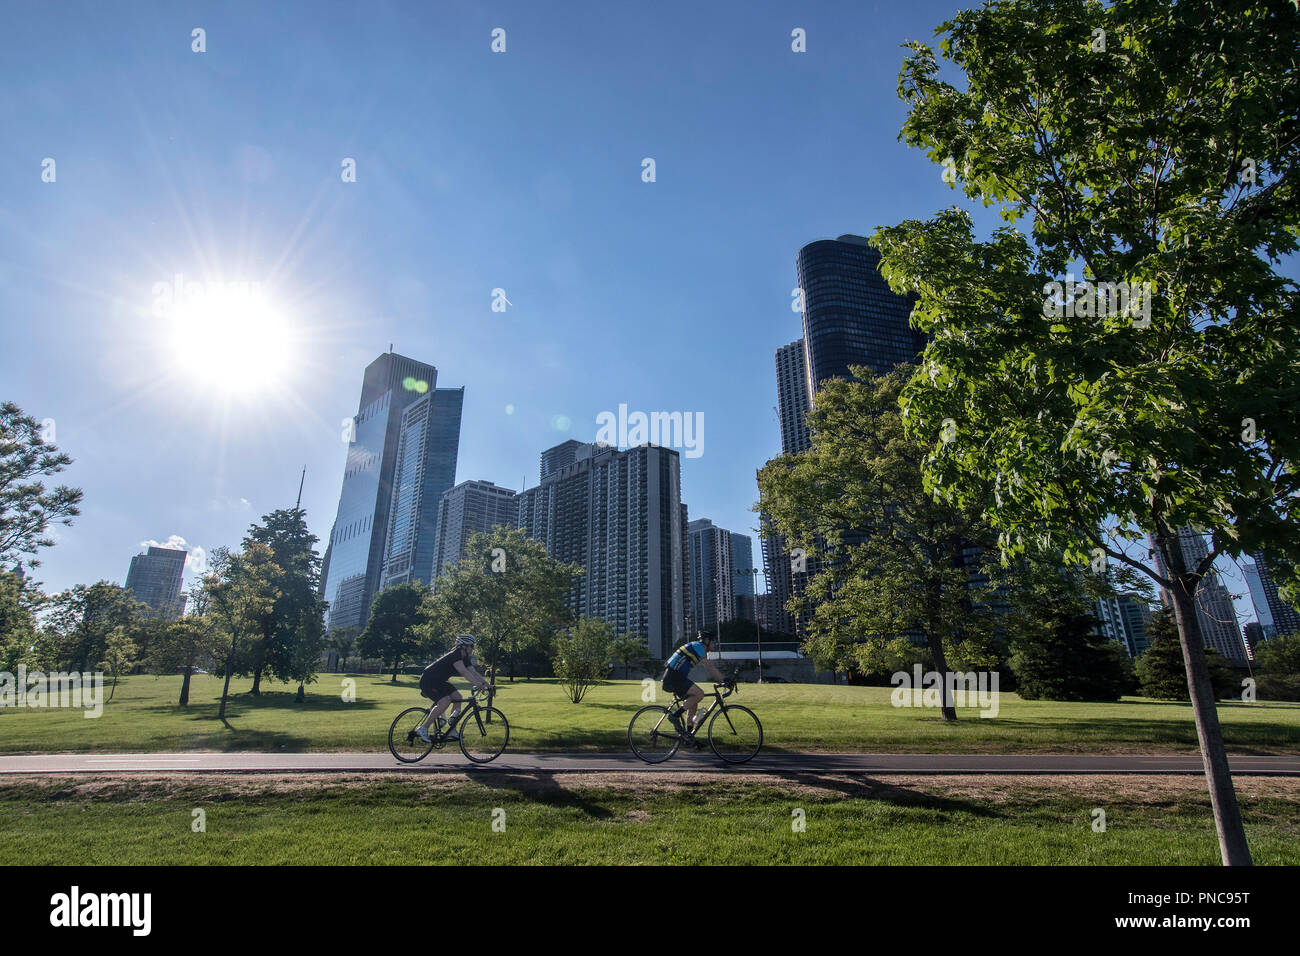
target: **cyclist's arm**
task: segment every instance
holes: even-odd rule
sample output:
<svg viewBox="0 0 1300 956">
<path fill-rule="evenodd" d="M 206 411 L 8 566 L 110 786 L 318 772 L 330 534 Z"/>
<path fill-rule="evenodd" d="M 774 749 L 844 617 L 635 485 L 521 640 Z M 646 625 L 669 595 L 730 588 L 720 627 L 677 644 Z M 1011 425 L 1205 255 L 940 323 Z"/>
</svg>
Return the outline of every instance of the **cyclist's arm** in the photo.
<svg viewBox="0 0 1300 956">
<path fill-rule="evenodd" d="M 715 682 L 722 683 L 727 679 L 724 676 L 706 657 L 702 662 L 710 676 Z"/>
<path fill-rule="evenodd" d="M 469 680 L 477 689 L 483 689 L 488 685 L 485 677 L 472 667 L 468 667 L 461 661 L 455 661 L 453 667 L 462 676 Z"/>
</svg>

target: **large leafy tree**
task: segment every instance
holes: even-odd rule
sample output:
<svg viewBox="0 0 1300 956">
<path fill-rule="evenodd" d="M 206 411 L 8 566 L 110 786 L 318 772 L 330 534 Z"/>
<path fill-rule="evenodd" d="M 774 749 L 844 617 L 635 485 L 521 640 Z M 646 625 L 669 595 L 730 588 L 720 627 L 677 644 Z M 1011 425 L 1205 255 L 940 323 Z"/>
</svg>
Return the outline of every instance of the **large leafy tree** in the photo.
<svg viewBox="0 0 1300 956">
<path fill-rule="evenodd" d="M 522 529 L 499 527 L 486 534 L 476 532 L 469 537 L 464 558 L 434 582 L 432 595 L 425 601 L 425 639 L 428 646 L 444 646 L 457 632 L 473 633 L 478 640 L 478 656 L 491 671 L 504 664 L 510 669 L 523 651 L 542 642 L 570 620 L 566 602 L 581 567 L 551 559 L 542 543 L 528 537 Z"/>
<path fill-rule="evenodd" d="M 428 593 L 428 588 L 417 582 L 397 585 L 383 589 L 373 600 L 366 628 L 356 642 L 361 654 L 379 658 L 392 668 L 392 682 L 396 683 L 400 662 L 419 648 L 421 640 L 420 629 L 424 621 L 423 605 Z"/>
<path fill-rule="evenodd" d="M 28 565 L 39 565 L 35 556 L 39 549 L 54 544 L 46 534 L 52 523 L 71 524 L 72 518 L 78 515 L 82 490 L 60 485 L 49 490 L 41 479 L 55 475 L 71 464 L 72 459 L 45 440 L 42 423 L 27 415 L 13 402 L 0 403 L 0 568 L 11 566 L 26 555 Z"/>
<path fill-rule="evenodd" d="M 43 594 L 15 573 L 0 570 L 0 671 L 14 672 L 18 665 L 32 661 L 37 637 L 36 615 L 44 600 Z"/>
<path fill-rule="evenodd" d="M 213 616 L 229 642 L 223 649 L 224 684 L 217 719 L 225 718 L 231 678 L 241 658 L 255 661 L 263 659 L 265 655 L 247 652 L 247 647 L 272 640 L 276 623 L 276 603 L 282 594 L 280 586 L 285 572 L 275 563 L 271 548 L 259 542 L 247 542 L 242 552 L 233 553 L 224 548 L 214 550 L 209 572 L 203 580 Z"/>
<path fill-rule="evenodd" d="M 303 508 L 277 510 L 263 516 L 261 523 L 250 527 L 244 541 L 245 548 L 251 543 L 263 544 L 270 549 L 273 561 L 283 574 L 277 585 L 281 595 L 276 599 L 274 626 L 266 641 L 252 646 L 254 657 L 248 664 L 254 680 L 252 694 L 259 694 L 262 675 L 266 672 L 283 681 L 299 681 L 298 698 L 302 700 L 304 683 L 313 681 L 325 639 L 324 615 L 327 604 L 318 596 L 321 560 L 314 547 L 318 539 L 308 531 Z"/>
<path fill-rule="evenodd" d="M 990 482 L 996 494 L 986 509 L 1006 557 L 1041 546 L 1064 549 L 1072 559 L 1123 562 L 1152 576 L 1173 604 L 1223 861 L 1248 865 L 1250 857 L 1224 748 L 1193 595 L 1217 556 L 1262 550 L 1294 588 L 1300 545 L 1291 511 L 1300 481 L 1295 465 L 1300 429 L 1300 345 L 1297 285 L 1274 270 L 1280 256 L 1296 251 L 1300 218 L 1295 161 L 1300 150 L 1300 14 L 1291 0 L 1121 0 L 1115 3 L 1009 0 L 962 13 L 940 27 L 942 54 L 965 75 L 964 89 L 944 81 L 934 50 L 910 43 L 898 89 L 909 108 L 901 138 L 925 151 L 970 198 L 998 205 L 1009 224 L 976 242 L 969 214 L 958 209 L 877 231 L 883 271 L 895 290 L 918 296 L 912 322 L 933 338 L 903 401 L 910 434 L 933 444 L 926 479 L 939 495 L 957 503 L 983 502 Z M 1208 534 L 1207 557 L 1190 564 L 1177 544 L 1177 532 L 1188 525 Z M 1095 285 L 1071 293 L 1052 285 L 1073 274 Z M 1145 535 L 1161 561 L 1147 557 Z M 1131 291 L 1126 310 L 1118 286 Z"/>
<path fill-rule="evenodd" d="M 107 581 L 101 581 L 91 585 L 77 585 L 48 599 L 48 609 L 37 646 L 41 663 L 50 667 L 65 667 L 85 673 L 106 659 L 111 638 L 120 630 L 116 642 L 123 648 L 122 639 L 128 639 L 146 618 L 148 608 L 120 586 Z M 120 662 L 124 660 L 120 655 L 116 659 Z"/>
<path fill-rule="evenodd" d="M 821 385 L 809 419 L 812 448 L 801 455 L 776 458 L 759 471 L 760 508 L 792 546 L 802 547 L 818 568 L 807 588 L 808 631 L 813 644 L 832 645 L 831 655 L 852 654 L 863 672 L 872 672 L 901 655 L 906 633 L 918 634 L 928 648 L 934 668 L 944 677 L 943 719 L 957 720 L 947 675 L 954 653 L 963 664 L 987 664 L 990 607 L 973 599 L 971 559 L 975 550 L 993 544 L 989 529 L 973 510 L 934 498 L 924 487 L 921 466 L 929 448 L 904 434 L 898 399 L 908 376 L 906 365 L 880 377 L 860 366 L 851 370 L 857 381 L 835 379 Z"/>
</svg>

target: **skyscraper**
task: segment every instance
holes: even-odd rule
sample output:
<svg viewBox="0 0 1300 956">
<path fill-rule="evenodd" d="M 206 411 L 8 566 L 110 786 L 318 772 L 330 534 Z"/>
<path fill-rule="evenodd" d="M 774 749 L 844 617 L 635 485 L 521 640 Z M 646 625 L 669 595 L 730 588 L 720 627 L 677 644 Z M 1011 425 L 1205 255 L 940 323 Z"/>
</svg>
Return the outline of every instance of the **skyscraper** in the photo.
<svg viewBox="0 0 1300 956">
<path fill-rule="evenodd" d="M 187 551 L 154 546 L 150 546 L 146 553 L 133 556 L 130 563 L 125 588 L 133 593 L 135 599 L 144 603 L 159 617 L 168 620 L 174 620 L 180 617 L 184 609 L 185 599 L 181 592 L 184 565 L 187 555 Z"/>
<path fill-rule="evenodd" d="M 1217 575 L 1212 572 L 1201 579 L 1195 593 L 1196 613 L 1205 647 L 1214 649 L 1223 657 L 1233 663 L 1244 664 L 1246 659 L 1242 636 L 1231 597 Z M 1190 528 L 1179 528 L 1178 541 L 1186 568 L 1194 567 L 1209 554 L 1204 535 Z M 1152 541 L 1151 548 L 1159 573 L 1166 577 L 1169 572 L 1162 555 Z M 1173 599 L 1162 589 L 1162 599 L 1166 606 L 1172 609 Z"/>
<path fill-rule="evenodd" d="M 551 469 L 539 485 L 518 494 L 518 525 L 531 537 L 543 542 L 552 558 L 581 565 L 586 573 L 575 580 L 569 603 L 573 614 L 603 618 L 620 633 L 633 632 L 645 639 L 650 656 L 662 659 L 682 641 L 684 621 L 680 483 L 680 461 L 677 451 L 647 444 L 620 451 L 612 446 L 579 443 L 571 462 Z"/>
<path fill-rule="evenodd" d="M 893 292 L 879 272 L 881 256 L 863 236 L 845 235 L 835 240 L 819 240 L 803 247 L 795 260 L 799 286 L 803 293 L 803 336 L 809 395 L 813 402 L 821 382 L 833 377 L 848 378 L 850 365 L 864 365 L 881 374 L 902 362 L 914 362 L 925 346 L 925 337 L 908 325 L 913 300 Z"/>
<path fill-rule="evenodd" d="M 800 339 L 778 349 L 775 354 L 778 404 L 778 414 L 781 436 L 781 449 L 783 454 L 797 454 L 810 448 L 810 439 L 806 419 L 810 406 L 807 369 L 803 340 Z"/>
<path fill-rule="evenodd" d="M 756 575 L 751 573 L 756 567 L 753 560 L 752 540 L 750 536 L 731 531 L 732 563 L 735 581 L 733 590 L 738 603 L 741 597 L 755 597 L 757 584 Z M 737 615 L 739 614 L 737 603 Z"/>
<path fill-rule="evenodd" d="M 556 473 L 574 462 L 580 449 L 586 444 L 573 438 L 543 451 L 540 456 L 540 465 L 539 482 L 552 474 Z"/>
<path fill-rule="evenodd" d="M 1240 565 L 1247 583 L 1252 602 L 1261 631 L 1261 637 L 1265 640 L 1277 635 L 1268 600 L 1267 593 L 1263 585 L 1257 565 L 1253 560 L 1243 559 Z"/>
<path fill-rule="evenodd" d="M 1300 632 L 1300 611 L 1284 601 L 1280 595 L 1277 582 L 1269 563 L 1263 553 L 1256 553 L 1253 557 L 1265 599 L 1272 621 L 1274 632 L 1277 636 Z"/>
<path fill-rule="evenodd" d="M 439 526 L 437 538 L 435 577 L 463 558 L 469 537 L 475 532 L 488 533 L 497 526 L 514 527 L 518 519 L 518 506 L 515 490 L 498 486 L 489 481 L 463 481 L 444 493 L 439 511 Z"/>
<path fill-rule="evenodd" d="M 383 587 L 418 581 L 428 584 L 435 574 L 439 513 L 443 495 L 455 482 L 460 427 L 463 405 L 463 388 L 453 389 L 432 389 L 404 410 L 399 431 L 393 482 L 393 495 L 382 577 Z"/>
<path fill-rule="evenodd" d="M 329 628 L 365 626 L 374 597 L 386 582 L 431 578 L 439 506 L 442 493 L 454 483 L 463 389 L 436 389 L 437 371 L 433 366 L 390 352 L 379 356 L 365 370 L 358 411 L 352 423 L 338 512 L 327 545 L 327 563 L 323 576 L 323 597 L 330 602 Z"/>
<path fill-rule="evenodd" d="M 692 616 L 689 633 L 693 635 L 698 632 L 714 633 L 720 623 L 732 620 L 735 616 L 735 586 L 737 577 L 734 573 L 732 533 L 715 526 L 709 518 L 692 520 L 688 525 L 690 599 Z"/>
</svg>

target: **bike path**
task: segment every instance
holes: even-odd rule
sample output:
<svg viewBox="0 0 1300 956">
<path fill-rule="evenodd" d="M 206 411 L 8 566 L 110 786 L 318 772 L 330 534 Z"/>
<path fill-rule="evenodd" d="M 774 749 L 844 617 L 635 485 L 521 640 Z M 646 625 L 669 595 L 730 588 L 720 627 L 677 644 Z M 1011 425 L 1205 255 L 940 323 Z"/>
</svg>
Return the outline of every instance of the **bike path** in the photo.
<svg viewBox="0 0 1300 956">
<path fill-rule="evenodd" d="M 169 773 L 176 772 L 371 772 L 375 771 L 438 772 L 673 772 L 844 773 L 867 774 L 1203 774 L 1202 759 L 1197 755 L 988 754 L 845 754 L 763 753 L 741 767 L 726 765 L 711 753 L 681 753 L 664 763 L 648 765 L 629 753 L 505 753 L 488 765 L 473 765 L 456 750 L 433 753 L 417 764 L 402 764 L 387 753 L 311 753 L 193 752 L 124 754 L 69 754 L 0 756 L 0 774 Z M 1300 756 L 1259 756 L 1239 755 L 1228 758 L 1233 774 L 1300 776 Z"/>
</svg>

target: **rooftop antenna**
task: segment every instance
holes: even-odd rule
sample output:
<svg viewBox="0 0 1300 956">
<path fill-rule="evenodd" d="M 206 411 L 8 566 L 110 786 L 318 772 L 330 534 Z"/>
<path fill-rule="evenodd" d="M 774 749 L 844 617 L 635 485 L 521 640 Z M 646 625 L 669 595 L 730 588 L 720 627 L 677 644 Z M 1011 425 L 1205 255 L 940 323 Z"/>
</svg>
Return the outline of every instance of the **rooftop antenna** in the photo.
<svg viewBox="0 0 1300 956">
<path fill-rule="evenodd" d="M 297 501 L 295 506 L 295 510 L 300 510 L 301 496 L 305 479 L 305 464 L 303 467 L 302 476 L 300 480 L 300 486 Z"/>
</svg>

